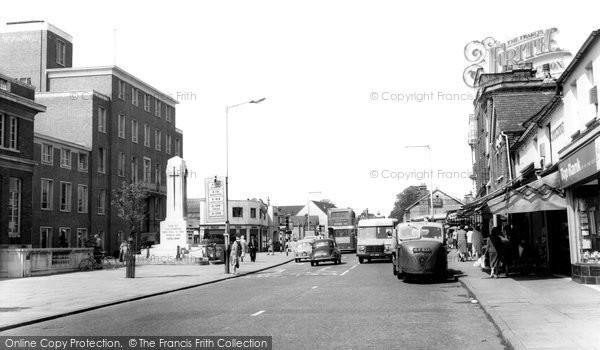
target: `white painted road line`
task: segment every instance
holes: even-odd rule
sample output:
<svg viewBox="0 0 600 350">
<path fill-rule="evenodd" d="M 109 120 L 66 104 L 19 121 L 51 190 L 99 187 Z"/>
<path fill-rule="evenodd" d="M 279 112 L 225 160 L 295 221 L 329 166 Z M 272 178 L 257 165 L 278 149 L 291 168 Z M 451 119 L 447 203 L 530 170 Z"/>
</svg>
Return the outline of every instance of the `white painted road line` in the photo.
<svg viewBox="0 0 600 350">
<path fill-rule="evenodd" d="M 318 271 L 317 273 L 323 272 L 325 270 L 331 268 L 331 266 L 327 266 L 329 267 L 325 267 L 319 270 Z"/>
<path fill-rule="evenodd" d="M 314 289 L 318 288 L 318 286 L 313 286 L 312 289 Z"/>
<path fill-rule="evenodd" d="M 252 316 L 257 316 L 265 312 L 265 310 L 260 310 L 262 311 L 259 311 L 251 315 Z"/>
<path fill-rule="evenodd" d="M 340 274 L 340 276 L 342 276 L 349 272 L 350 270 L 351 269 L 347 270 Z"/>
<path fill-rule="evenodd" d="M 356 264 L 349 269 L 351 270 L 358 266 L 360 264 Z"/>
</svg>

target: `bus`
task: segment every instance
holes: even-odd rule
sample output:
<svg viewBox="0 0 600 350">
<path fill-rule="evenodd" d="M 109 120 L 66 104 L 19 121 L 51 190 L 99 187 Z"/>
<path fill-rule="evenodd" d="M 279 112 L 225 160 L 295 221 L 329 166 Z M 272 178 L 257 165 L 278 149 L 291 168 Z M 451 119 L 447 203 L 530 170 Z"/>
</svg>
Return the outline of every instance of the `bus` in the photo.
<svg viewBox="0 0 600 350">
<path fill-rule="evenodd" d="M 398 220 L 394 218 L 378 218 L 374 219 L 363 219 L 358 222 L 357 249 L 357 255 L 359 263 L 363 263 L 365 259 L 369 262 L 373 259 L 386 259 L 391 261 L 393 256 L 392 243 L 392 237 L 395 230 Z"/>
<path fill-rule="evenodd" d="M 341 252 L 356 252 L 356 219 L 355 212 L 350 208 L 328 208 L 328 229 L 329 237 L 335 240 Z"/>
</svg>

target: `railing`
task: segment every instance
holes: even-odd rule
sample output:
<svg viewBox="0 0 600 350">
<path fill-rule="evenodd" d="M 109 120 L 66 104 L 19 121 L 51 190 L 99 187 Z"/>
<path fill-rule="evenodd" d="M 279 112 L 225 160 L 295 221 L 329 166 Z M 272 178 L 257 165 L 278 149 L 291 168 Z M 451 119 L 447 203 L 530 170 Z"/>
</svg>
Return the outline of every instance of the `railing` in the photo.
<svg viewBox="0 0 600 350">
<path fill-rule="evenodd" d="M 93 248 L 4 248 L 0 250 L 0 277 L 9 278 L 34 276 L 76 271 L 78 270 L 80 261 L 87 257 L 93 250 Z"/>
</svg>

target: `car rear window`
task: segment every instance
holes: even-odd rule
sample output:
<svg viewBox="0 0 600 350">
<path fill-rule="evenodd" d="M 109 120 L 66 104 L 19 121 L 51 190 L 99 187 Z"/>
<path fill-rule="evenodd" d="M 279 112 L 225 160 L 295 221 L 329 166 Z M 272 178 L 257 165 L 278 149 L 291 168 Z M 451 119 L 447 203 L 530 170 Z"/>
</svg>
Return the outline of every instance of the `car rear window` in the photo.
<svg viewBox="0 0 600 350">
<path fill-rule="evenodd" d="M 330 242 L 326 241 L 322 241 L 324 242 L 317 242 L 315 243 L 315 247 L 326 247 L 330 246 Z"/>
</svg>

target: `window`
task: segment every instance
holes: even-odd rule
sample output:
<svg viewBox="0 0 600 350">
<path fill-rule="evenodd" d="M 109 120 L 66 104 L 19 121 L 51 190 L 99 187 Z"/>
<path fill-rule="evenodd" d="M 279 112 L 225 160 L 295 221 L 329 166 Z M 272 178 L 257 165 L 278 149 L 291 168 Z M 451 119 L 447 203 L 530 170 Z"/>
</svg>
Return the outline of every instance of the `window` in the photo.
<svg viewBox="0 0 600 350">
<path fill-rule="evenodd" d="M 88 236 L 87 229 L 85 228 L 77 228 L 77 248 L 84 248 L 85 246 L 85 241 L 86 241 Z"/>
<path fill-rule="evenodd" d="M 44 210 L 52 210 L 53 190 L 53 180 L 49 179 L 41 179 L 41 209 Z"/>
<path fill-rule="evenodd" d="M 61 162 L 60 166 L 63 168 L 71 169 L 71 151 L 68 149 L 63 149 L 65 148 L 61 149 Z"/>
<path fill-rule="evenodd" d="M 18 131 L 17 129 L 18 121 L 16 117 L 9 117 L 9 133 L 10 131 L 9 138 L 9 143 L 8 148 L 13 150 L 17 150 L 17 145 Z"/>
<path fill-rule="evenodd" d="M 149 147 L 150 147 L 150 126 L 147 124 L 145 124 L 144 127 L 144 146 Z"/>
<path fill-rule="evenodd" d="M 71 229 L 72 228 L 65 227 L 61 227 L 59 228 L 58 247 L 61 248 L 66 248 L 70 247 Z"/>
<path fill-rule="evenodd" d="M 0 78 L 0 90 L 8 91 L 9 84 L 7 80 L 5 79 Z"/>
<path fill-rule="evenodd" d="M 50 227 L 40 227 L 40 248 L 51 248 L 52 246 L 52 228 Z"/>
<path fill-rule="evenodd" d="M 79 153 L 78 156 L 78 170 L 83 172 L 87 172 L 88 168 L 88 154 L 86 153 Z"/>
<path fill-rule="evenodd" d="M 41 146 L 42 150 L 42 154 L 41 161 L 42 163 L 52 165 L 53 163 L 53 146 L 48 144 L 42 144 Z"/>
<path fill-rule="evenodd" d="M 61 189 L 60 196 L 60 211 L 66 212 L 70 212 L 71 210 L 71 203 L 72 187 L 71 183 L 65 182 L 61 182 L 60 185 Z"/>
<path fill-rule="evenodd" d="M 21 190 L 22 184 L 21 179 L 10 177 L 9 180 L 9 202 L 8 204 L 9 210 L 8 231 L 9 237 L 20 237 L 20 233 L 21 205 Z"/>
<path fill-rule="evenodd" d="M 237 217 L 242 218 L 243 216 L 243 208 L 239 207 L 233 207 L 232 210 L 232 217 Z"/>
<path fill-rule="evenodd" d="M 151 169 L 152 171 L 151 164 L 151 159 L 146 157 L 144 157 L 143 160 L 143 182 L 148 183 L 152 182 L 151 181 Z"/>
<path fill-rule="evenodd" d="M 181 141 L 180 139 L 176 139 L 175 142 L 175 155 L 177 156 L 181 156 Z"/>
<path fill-rule="evenodd" d="M 99 189 L 98 191 L 97 204 L 97 214 L 100 215 L 105 215 L 106 211 L 106 190 L 104 189 Z"/>
<path fill-rule="evenodd" d="M 131 88 L 132 98 L 132 104 L 136 106 L 139 106 L 139 93 L 138 89 L 137 89 L 133 87 Z"/>
<path fill-rule="evenodd" d="M 155 164 L 155 178 L 157 186 L 160 187 L 162 184 L 162 169 L 161 164 L 157 164 L 159 163 Z"/>
<path fill-rule="evenodd" d="M 125 131 L 126 123 L 125 116 L 120 114 L 119 113 L 118 120 L 118 137 L 125 139 Z"/>
<path fill-rule="evenodd" d="M 166 105 L 165 108 L 165 115 L 166 121 L 171 122 L 172 116 L 172 108 L 170 106 Z"/>
<path fill-rule="evenodd" d="M 147 94 L 144 94 L 144 110 L 148 112 L 150 112 L 151 100 L 151 96 Z"/>
<path fill-rule="evenodd" d="M 18 80 L 22 83 L 26 84 L 31 85 L 31 77 L 23 77 Z"/>
<path fill-rule="evenodd" d="M 0 113 L 0 148 L 3 147 L 4 147 L 4 134 L 5 126 L 4 128 L 5 122 L 5 115 Z"/>
<path fill-rule="evenodd" d="M 60 40 L 57 40 L 56 45 L 56 52 L 57 50 L 56 57 L 56 63 L 65 66 L 66 50 L 66 43 Z"/>
<path fill-rule="evenodd" d="M 157 129 L 155 131 L 155 150 L 161 151 L 161 131 Z"/>
<path fill-rule="evenodd" d="M 137 120 L 132 120 L 131 123 L 131 141 L 137 143 L 138 141 L 138 124 Z"/>
<path fill-rule="evenodd" d="M 124 152 L 120 152 L 119 154 L 118 163 L 118 176 L 124 176 L 125 164 L 125 154 Z"/>
<path fill-rule="evenodd" d="M 251 208 L 250 210 L 251 218 L 256 218 L 256 208 Z"/>
<path fill-rule="evenodd" d="M 118 80 L 118 98 L 122 100 L 125 100 L 125 87 L 126 89 L 125 83 L 124 81 Z"/>
<path fill-rule="evenodd" d="M 86 185 L 78 185 L 78 190 L 77 188 L 78 196 L 78 210 L 77 208 L 78 213 L 87 213 L 88 211 L 88 189 Z"/>
<path fill-rule="evenodd" d="M 155 116 L 160 117 L 161 117 L 161 108 L 162 106 L 161 101 L 160 101 L 157 99 L 155 99 Z"/>
<path fill-rule="evenodd" d="M 106 171 L 106 153 L 104 148 L 99 148 L 98 151 L 98 172 L 101 173 L 105 173 Z"/>
<path fill-rule="evenodd" d="M 171 135 L 167 133 L 166 135 L 166 139 L 165 150 L 167 154 L 171 154 Z"/>
<path fill-rule="evenodd" d="M 136 157 L 132 157 L 131 162 L 131 182 L 137 182 L 138 180 L 138 161 Z"/>
<path fill-rule="evenodd" d="M 98 131 L 101 132 L 106 133 L 106 109 L 102 107 L 98 107 Z"/>
</svg>

